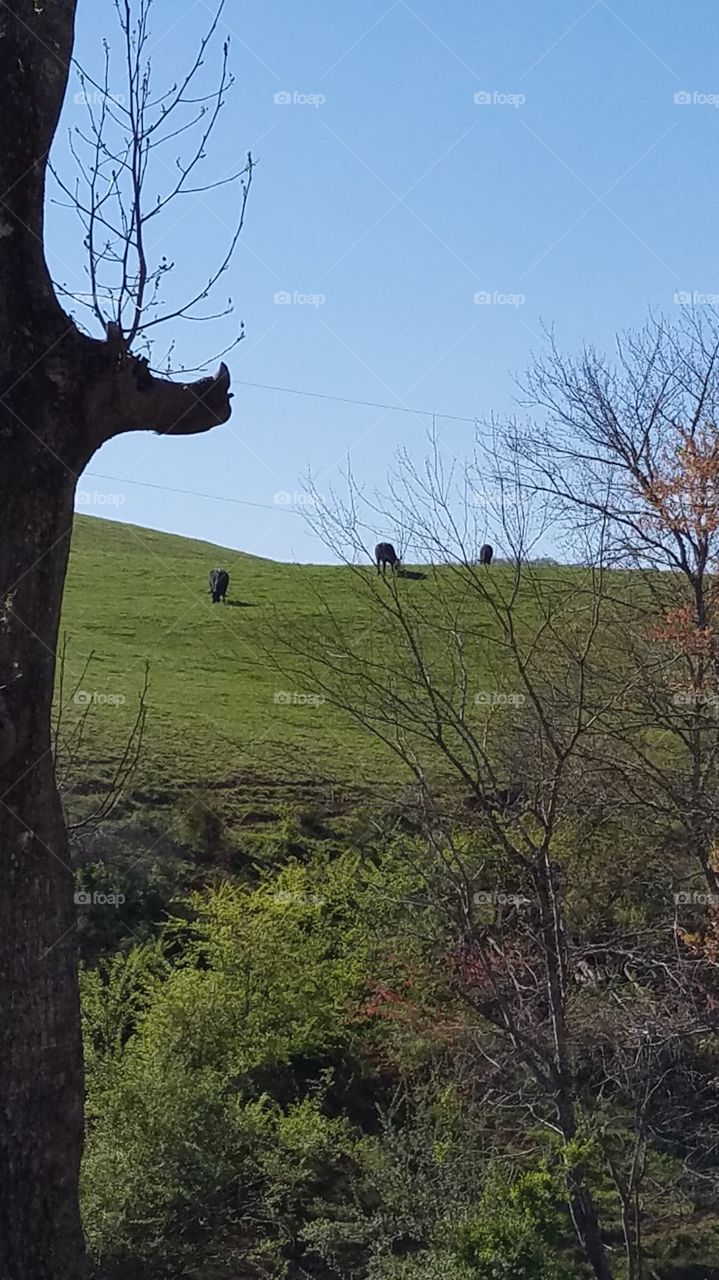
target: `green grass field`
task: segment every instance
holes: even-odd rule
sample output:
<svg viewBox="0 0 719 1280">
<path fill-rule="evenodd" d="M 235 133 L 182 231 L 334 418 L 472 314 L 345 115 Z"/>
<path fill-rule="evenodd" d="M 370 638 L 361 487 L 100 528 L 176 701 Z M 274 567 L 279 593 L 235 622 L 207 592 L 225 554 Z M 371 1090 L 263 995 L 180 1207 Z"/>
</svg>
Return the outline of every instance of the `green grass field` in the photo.
<svg viewBox="0 0 719 1280">
<path fill-rule="evenodd" d="M 136 715 L 145 667 L 149 663 L 148 720 L 136 785 L 172 787 L 175 782 L 217 782 L 251 771 L 278 778 L 331 777 L 368 781 L 379 766 L 379 746 L 328 705 L 288 704 L 275 700 L 283 693 L 313 694 L 306 684 L 289 687 L 263 656 L 280 626 L 319 627 L 322 597 L 329 598 L 344 631 L 360 641 L 370 617 L 358 596 L 356 577 L 346 568 L 281 564 L 196 541 L 81 515 L 76 518 L 62 622 L 66 653 L 62 684 L 62 738 L 69 742 L 90 699 L 78 764 L 93 776 L 106 777 L 126 741 Z M 230 589 L 227 604 L 212 605 L 207 584 L 209 570 L 217 565 L 229 569 Z"/>
<path fill-rule="evenodd" d="M 354 788 L 402 776 L 393 754 L 339 709 L 319 700 L 303 659 L 290 656 L 295 635 L 314 652 L 328 653 L 344 645 L 349 683 L 354 654 L 364 655 L 374 646 L 379 671 L 391 660 L 391 651 L 378 633 L 377 579 L 372 565 L 359 573 L 347 567 L 281 564 L 192 540 L 95 518 L 76 518 L 62 624 L 66 656 L 58 691 L 60 759 L 73 757 L 67 773 L 83 793 L 103 784 L 113 773 L 135 721 L 146 663 L 149 667 L 146 728 L 132 789 L 151 798 L 187 787 L 223 787 L 228 792 L 261 790 L 264 783 L 298 789 L 325 784 Z M 435 620 L 445 618 L 448 630 L 458 600 L 456 579 L 443 569 L 401 579 L 402 598 L 427 619 L 428 650 L 437 671 L 452 675 L 449 636 Z M 473 691 L 497 688 L 508 665 L 496 643 L 489 611 L 476 606 L 470 605 L 467 663 Z M 573 601 L 582 581 L 576 569 L 541 570 L 542 591 Z M 226 567 L 231 577 L 227 604 L 211 604 L 207 578 L 212 567 Z M 528 591 L 518 607 L 533 629 L 536 598 Z M 498 564 L 487 581 L 494 592 L 509 582 L 508 571 Z M 296 675 L 288 676 L 275 667 L 286 658 Z M 82 738 L 78 750 L 75 737 L 82 721 Z M 541 661 L 553 661 L 551 647 Z"/>
</svg>

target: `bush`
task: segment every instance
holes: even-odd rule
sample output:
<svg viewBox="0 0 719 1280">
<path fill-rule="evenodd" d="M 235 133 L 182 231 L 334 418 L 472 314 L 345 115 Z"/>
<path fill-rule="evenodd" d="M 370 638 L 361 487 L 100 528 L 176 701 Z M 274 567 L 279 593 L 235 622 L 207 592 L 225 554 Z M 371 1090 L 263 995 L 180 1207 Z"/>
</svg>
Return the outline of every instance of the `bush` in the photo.
<svg viewBox="0 0 719 1280">
<path fill-rule="evenodd" d="M 571 1230 L 553 1177 L 546 1171 L 526 1173 L 510 1181 L 502 1173 L 494 1173 L 486 1185 L 477 1220 L 464 1225 L 459 1234 L 457 1254 L 461 1262 L 467 1265 L 474 1280 L 577 1280 L 579 1274 L 575 1265 L 566 1259 L 567 1250 L 571 1245 Z"/>
<path fill-rule="evenodd" d="M 84 976 L 88 1080 L 88 1133 L 83 1177 L 84 1221 L 91 1249 L 103 1268 L 133 1275 L 188 1277 L 230 1275 L 284 1277 L 289 1257 L 302 1254 L 301 1229 L 339 1185 L 355 1139 L 350 1121 L 327 1113 L 326 1098 L 333 1085 L 332 1072 L 319 1067 L 309 1076 L 306 1063 L 347 1056 L 349 1015 L 359 999 L 361 969 L 342 937 L 342 913 L 328 920 L 320 885 L 302 868 L 291 868 L 256 889 L 224 885 L 215 892 L 190 899 L 194 920 L 173 922 L 164 938 L 175 959 L 172 969 L 146 947 Z M 281 1102 L 272 1093 L 275 1078 L 283 1094 Z"/>
</svg>

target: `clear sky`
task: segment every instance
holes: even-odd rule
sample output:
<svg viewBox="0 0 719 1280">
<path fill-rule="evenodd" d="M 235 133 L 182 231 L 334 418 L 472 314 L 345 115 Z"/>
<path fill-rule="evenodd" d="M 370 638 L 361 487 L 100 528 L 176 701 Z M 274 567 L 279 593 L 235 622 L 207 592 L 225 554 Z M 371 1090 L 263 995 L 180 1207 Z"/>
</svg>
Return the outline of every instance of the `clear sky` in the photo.
<svg viewBox="0 0 719 1280">
<path fill-rule="evenodd" d="M 340 485 L 347 457 L 366 488 L 380 488 L 399 448 L 421 459 L 431 418 L 242 385 L 255 383 L 481 419 L 513 408 L 513 377 L 542 345 L 542 324 L 554 327 L 561 346 L 610 345 L 614 331 L 641 324 L 649 307 L 676 313 L 675 293 L 719 294 L 718 209 L 719 70 L 716 5 L 709 0 L 594 0 L 362 0 L 354 4 L 325 0 L 228 0 L 222 30 L 231 37 L 231 61 L 236 79 L 206 163 L 207 180 L 231 173 L 250 149 L 258 162 L 244 235 L 217 298 L 234 297 L 237 315 L 205 325 L 170 324 L 157 355 L 175 338 L 177 357 L 194 366 L 228 344 L 243 319 L 248 337 L 228 358 L 235 383 L 231 423 L 199 437 L 173 440 L 137 433 L 106 444 L 89 469 L 120 481 L 83 476 L 78 510 L 193 536 L 278 559 L 328 559 L 296 510 L 308 467 L 321 493 Z M 236 190 L 188 196 L 167 221 L 158 249 L 176 261 L 170 300 L 207 277 L 230 229 Z M 154 0 L 152 46 L 158 85 L 180 73 L 212 11 L 205 0 Z M 62 210 L 50 208 L 49 259 L 55 276 L 76 292 L 84 289 L 82 231 Z M 101 69 L 103 37 L 115 38 L 112 0 L 80 0 L 77 53 L 85 67 Z M 471 447 L 473 423 L 436 418 L 446 457 L 461 456 Z M 65 134 L 84 119 L 71 88 L 54 157 L 67 179 L 72 175 Z M 216 494 L 212 501 L 130 483 Z M 110 89 L 124 91 L 119 69 Z"/>
</svg>

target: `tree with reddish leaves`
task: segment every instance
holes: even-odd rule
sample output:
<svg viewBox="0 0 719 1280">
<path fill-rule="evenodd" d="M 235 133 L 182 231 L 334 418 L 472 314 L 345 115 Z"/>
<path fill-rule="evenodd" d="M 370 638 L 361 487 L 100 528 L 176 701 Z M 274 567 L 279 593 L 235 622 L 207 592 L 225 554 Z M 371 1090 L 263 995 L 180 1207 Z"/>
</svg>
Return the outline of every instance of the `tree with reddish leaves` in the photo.
<svg viewBox="0 0 719 1280">
<path fill-rule="evenodd" d="M 514 429 L 507 455 L 526 492 L 542 502 L 575 556 L 580 545 L 602 541 L 606 567 L 632 568 L 631 589 L 622 593 L 623 643 L 615 665 L 638 672 L 632 697 L 616 720 L 612 748 L 603 761 L 620 797 L 633 796 L 641 813 L 641 823 L 679 824 L 677 843 L 692 854 L 711 892 L 719 892 L 719 872 L 713 852 L 719 838 L 719 599 L 716 574 L 719 561 L 719 315 L 707 308 L 686 309 L 676 324 L 654 316 L 641 331 L 618 336 L 614 358 L 586 347 L 577 358 L 566 357 L 552 342 L 525 378 L 523 390 L 534 417 Z"/>
<path fill-rule="evenodd" d="M 44 255 L 47 165 L 70 74 L 77 0 L 49 0 L 45 5 L 9 0 L 0 7 L 0 109 L 4 123 L 0 152 L 0 571 L 0 1052 L 3 1076 L 0 1115 L 0 1275 L 9 1280 L 71 1280 L 84 1274 L 84 1254 L 78 1204 L 78 1175 L 82 1146 L 83 1083 L 72 876 L 63 817 L 54 776 L 50 726 L 57 638 L 77 479 L 99 446 L 122 432 L 148 430 L 167 435 L 188 435 L 210 430 L 230 418 L 229 370 L 223 363 L 216 375 L 189 382 L 158 376 L 136 348 L 159 317 L 154 283 L 165 271 L 148 263 L 144 233 L 152 211 L 143 204 L 144 181 L 150 156 L 148 70 L 141 62 L 143 45 L 135 42 L 136 62 L 128 62 L 128 98 L 115 123 L 126 132 L 123 152 L 100 131 L 95 162 L 84 175 L 111 174 L 113 154 L 120 154 L 130 180 L 124 204 L 114 206 L 95 188 L 76 198 L 90 250 L 94 318 L 106 325 L 101 338 L 85 333 L 60 305 Z M 128 3 L 117 6 L 129 41 L 146 30 L 147 0 L 138 0 L 136 20 Z M 222 63 L 221 88 L 200 118 L 200 154 L 228 83 Z M 98 284 L 100 267 L 118 269 L 107 307 Z M 175 85 L 175 105 L 180 114 L 188 104 L 191 75 Z M 251 174 L 251 161 L 240 188 L 239 235 Z M 188 309 L 208 295 L 205 287 L 174 317 L 198 318 Z M 190 175 L 196 166 L 191 156 L 179 170 Z M 125 233 L 125 253 L 113 230 Z M 95 234 L 94 246 L 88 241 L 88 218 Z"/>
</svg>

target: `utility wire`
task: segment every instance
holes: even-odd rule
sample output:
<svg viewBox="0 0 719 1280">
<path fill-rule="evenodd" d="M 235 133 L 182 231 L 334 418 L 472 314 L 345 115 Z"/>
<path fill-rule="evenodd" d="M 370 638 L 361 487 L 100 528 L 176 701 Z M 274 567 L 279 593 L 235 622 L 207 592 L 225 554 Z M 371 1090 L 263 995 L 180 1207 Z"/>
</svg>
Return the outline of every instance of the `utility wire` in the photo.
<svg viewBox="0 0 719 1280">
<path fill-rule="evenodd" d="M 124 477 L 123 478 L 106 475 L 87 470 L 86 475 L 120 484 L 128 484 L 181 495 L 203 498 L 214 501 L 220 501 L 272 511 L 283 511 L 296 515 L 301 513 L 290 505 L 279 503 L 274 505 L 258 503 L 253 501 L 171 487 L 149 482 L 144 482 Z"/>
<path fill-rule="evenodd" d="M 233 384 L 248 387 L 286 393 L 365 407 L 369 407 L 394 412 L 401 412 L 416 415 L 468 423 L 478 425 L 478 419 L 474 417 L 469 417 L 429 410 L 417 409 L 401 405 L 390 405 L 382 403 L 337 396 L 326 393 L 321 393 L 269 384 L 263 384 L 241 380 L 233 379 Z"/>
<path fill-rule="evenodd" d="M 431 410 L 415 409 L 405 406 L 391 405 L 312 391 L 234 379 L 234 384 L 247 387 L 302 396 L 358 406 L 430 417 L 434 423 L 436 418 L 478 425 L 478 419 Z M 273 505 L 241 499 L 166 486 L 154 483 L 110 476 L 88 470 L 86 475 L 120 484 L 129 484 L 165 492 L 246 506 L 275 512 L 279 510 L 294 515 L 303 514 L 289 504 L 278 503 Z"/>
</svg>

